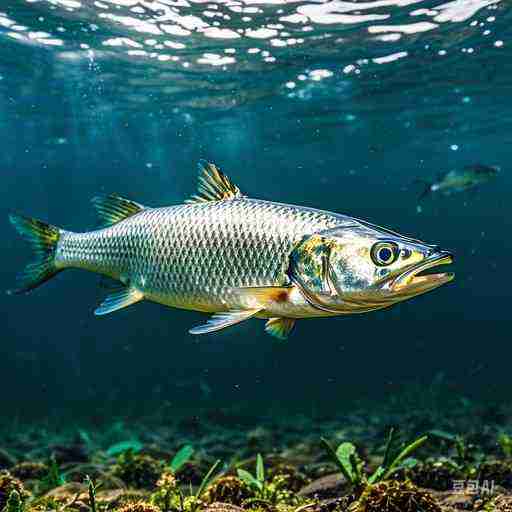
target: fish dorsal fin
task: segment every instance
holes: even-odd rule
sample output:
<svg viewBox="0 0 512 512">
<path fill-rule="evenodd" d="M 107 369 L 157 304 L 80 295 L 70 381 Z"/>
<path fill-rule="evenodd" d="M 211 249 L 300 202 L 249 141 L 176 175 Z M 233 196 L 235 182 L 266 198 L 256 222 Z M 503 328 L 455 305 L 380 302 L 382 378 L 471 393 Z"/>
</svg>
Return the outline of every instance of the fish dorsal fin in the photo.
<svg viewBox="0 0 512 512">
<path fill-rule="evenodd" d="M 100 220 L 101 227 L 107 227 L 136 214 L 145 209 L 143 205 L 122 197 L 116 194 L 112 194 L 105 196 L 97 196 L 92 199 L 93 206 L 95 207 L 97 214 Z"/>
<path fill-rule="evenodd" d="M 186 201 L 186 203 L 198 203 L 214 201 L 227 200 L 243 197 L 238 187 L 212 163 L 199 163 L 199 173 L 198 193 Z"/>
</svg>

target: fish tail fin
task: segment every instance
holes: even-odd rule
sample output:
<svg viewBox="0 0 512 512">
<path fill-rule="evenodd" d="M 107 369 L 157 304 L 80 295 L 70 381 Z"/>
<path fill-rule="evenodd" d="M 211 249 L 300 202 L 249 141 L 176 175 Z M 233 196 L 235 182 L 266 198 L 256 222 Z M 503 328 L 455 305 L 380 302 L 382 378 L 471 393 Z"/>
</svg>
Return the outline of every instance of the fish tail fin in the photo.
<svg viewBox="0 0 512 512">
<path fill-rule="evenodd" d="M 61 235 L 61 230 L 58 228 L 36 219 L 15 214 L 10 214 L 9 219 L 11 223 L 22 237 L 28 241 L 34 251 L 35 257 L 33 261 L 27 264 L 23 271 L 18 274 L 17 278 L 18 286 L 7 291 L 8 294 L 17 294 L 27 292 L 39 286 L 48 280 L 61 270 L 55 266 L 55 257 L 57 245 Z"/>
</svg>

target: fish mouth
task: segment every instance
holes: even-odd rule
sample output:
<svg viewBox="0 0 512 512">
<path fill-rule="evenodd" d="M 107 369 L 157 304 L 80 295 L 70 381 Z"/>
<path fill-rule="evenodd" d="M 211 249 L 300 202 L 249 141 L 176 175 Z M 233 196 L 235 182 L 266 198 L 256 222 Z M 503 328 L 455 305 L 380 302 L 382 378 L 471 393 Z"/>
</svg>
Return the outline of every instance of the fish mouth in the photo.
<svg viewBox="0 0 512 512">
<path fill-rule="evenodd" d="M 437 273 L 424 273 L 441 265 L 447 265 L 453 263 L 454 257 L 450 252 L 443 251 L 409 268 L 392 280 L 389 286 L 394 293 L 403 294 L 410 296 L 421 294 L 434 289 L 453 280 L 455 276 L 454 273 L 449 272 Z"/>
</svg>

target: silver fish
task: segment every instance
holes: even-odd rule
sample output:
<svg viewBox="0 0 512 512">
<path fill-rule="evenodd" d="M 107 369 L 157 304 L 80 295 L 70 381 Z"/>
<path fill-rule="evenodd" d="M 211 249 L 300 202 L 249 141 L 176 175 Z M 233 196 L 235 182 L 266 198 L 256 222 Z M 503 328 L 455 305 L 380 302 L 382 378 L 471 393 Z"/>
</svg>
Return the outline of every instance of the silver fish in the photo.
<svg viewBox="0 0 512 512">
<path fill-rule="evenodd" d="M 453 279 L 452 273 L 422 274 L 425 270 L 452 262 L 452 255 L 439 248 L 348 216 L 304 207 L 248 198 L 212 163 L 202 168 L 199 192 L 184 204 L 159 208 L 150 208 L 116 195 L 94 198 L 93 203 L 104 225 L 101 229 L 83 233 L 66 231 L 34 219 L 17 215 L 10 215 L 11 223 L 35 248 L 36 258 L 19 276 L 20 286 L 10 293 L 26 292 L 36 287 L 64 269 L 81 268 L 118 280 L 120 288 L 109 295 L 94 312 L 98 315 L 104 315 L 144 300 L 179 308 L 214 313 L 207 322 L 189 330 L 193 335 L 214 332 L 253 317 L 267 319 L 266 332 L 280 339 L 285 339 L 299 318 L 322 317 L 366 312 L 387 307 L 438 287 Z"/>
<path fill-rule="evenodd" d="M 455 169 L 438 175 L 436 179 L 431 182 L 420 180 L 416 181 L 422 183 L 425 187 L 419 198 L 421 200 L 433 194 L 449 195 L 474 189 L 496 178 L 500 171 L 499 166 L 491 166 L 479 164 L 465 166 L 461 169 Z"/>
</svg>

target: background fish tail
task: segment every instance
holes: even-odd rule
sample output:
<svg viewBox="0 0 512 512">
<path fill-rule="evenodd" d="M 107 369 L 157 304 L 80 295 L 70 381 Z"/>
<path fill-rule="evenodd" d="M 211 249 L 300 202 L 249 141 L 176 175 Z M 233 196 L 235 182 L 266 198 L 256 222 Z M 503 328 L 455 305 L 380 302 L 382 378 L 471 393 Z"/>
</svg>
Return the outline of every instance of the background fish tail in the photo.
<svg viewBox="0 0 512 512">
<path fill-rule="evenodd" d="M 415 184 L 419 184 L 423 186 L 423 190 L 422 191 L 419 195 L 418 197 L 418 201 L 424 200 L 427 197 L 432 193 L 432 183 L 425 180 L 418 179 L 413 182 Z"/>
<path fill-rule="evenodd" d="M 35 254 L 35 258 L 31 263 L 27 264 L 24 270 L 17 275 L 18 287 L 8 290 L 8 294 L 16 294 L 30 291 L 48 280 L 61 270 L 55 266 L 55 256 L 57 245 L 61 234 L 61 230 L 44 222 L 32 218 L 14 214 L 9 215 L 10 221 L 21 236 L 29 242 Z"/>
</svg>

